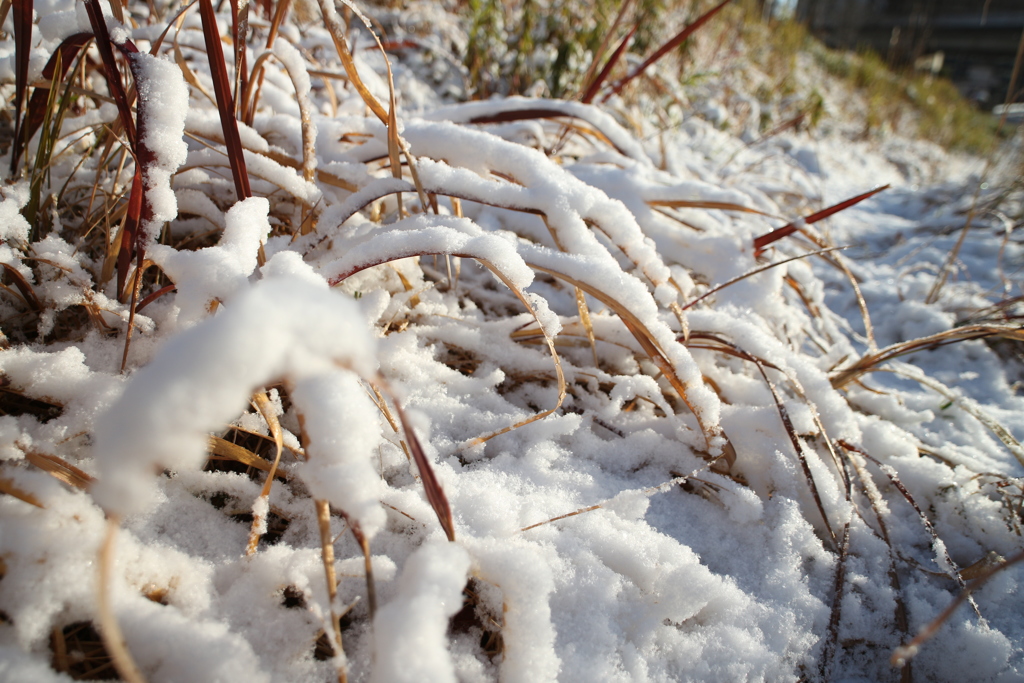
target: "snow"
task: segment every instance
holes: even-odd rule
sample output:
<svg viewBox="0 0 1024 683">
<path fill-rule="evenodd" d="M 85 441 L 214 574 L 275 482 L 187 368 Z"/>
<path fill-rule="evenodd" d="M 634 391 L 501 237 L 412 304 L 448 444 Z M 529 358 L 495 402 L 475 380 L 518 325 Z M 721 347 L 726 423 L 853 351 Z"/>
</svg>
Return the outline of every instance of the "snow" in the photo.
<svg viewBox="0 0 1024 683">
<path fill-rule="evenodd" d="M 712 74 L 691 88 L 658 66 L 665 93 L 635 92 L 600 107 L 546 98 L 506 97 L 462 103 L 458 58 L 448 50 L 467 43 L 466 26 L 435 2 L 399 9 L 360 5 L 346 35 L 359 73 L 382 102 L 387 93 L 384 63 L 363 23 L 431 47 L 391 53 L 408 165 L 397 179 L 388 165 L 388 132 L 346 80 L 316 6 L 309 2 L 281 27 L 252 124 L 238 123 L 255 197 L 236 199 L 215 105 L 184 81 L 168 40 L 157 55 L 137 55 L 147 197 L 153 210 L 142 296 L 164 291 L 133 318 L 105 272 L 119 198 L 130 187 L 135 161 L 74 156 L 98 143 L 117 110 L 82 94 L 63 130 L 95 129 L 89 142 L 54 156 L 43 195 L 62 193 L 33 229 L 21 214 L 32 196 L 28 179 L 7 178 L 0 192 L 0 260 L 8 270 L 0 296 L 0 491 L 0 681 L 69 680 L 54 669 L 53 634 L 77 622 L 100 624 L 95 569 L 109 518 L 119 519 L 110 602 L 132 656 L 148 681 L 323 681 L 344 665 L 351 681 L 701 681 L 896 680 L 888 658 L 952 602 L 964 567 L 1020 552 L 1024 422 L 1019 307 L 1024 250 L 1015 231 L 1022 208 L 1010 158 L 982 177 L 983 162 L 894 134 L 863 139 L 859 97 L 822 80 L 826 124 L 761 138 L 761 118 L 781 115 L 753 94 L 772 78 L 738 52 L 722 57 L 711 37 L 694 36 L 693 57 Z M 912 659 L 916 681 L 1009 681 L 1024 678 L 1021 564 L 997 574 L 962 607 Z M 872 350 L 852 286 L 835 258 L 857 277 L 881 348 L 973 324 L 1000 324 L 1013 339 L 965 341 L 901 356 L 837 389 L 836 376 Z M 265 471 L 209 455 L 212 434 L 265 461 L 275 450 L 268 424 L 251 402 L 262 389 L 269 395 L 285 444 L 277 477 L 264 497 Z M 84 25 L 79 3 L 38 3 L 34 71 L 60 38 Z M 796 233 L 754 256 L 753 239 L 791 221 L 843 250 L 787 262 L 734 283 L 681 310 L 709 290 L 762 266 L 819 249 Z M 330 503 L 337 598 L 328 598 L 314 499 Z M 801 217 L 887 182 L 892 188 L 813 226 Z M 930 295 L 982 183 L 973 226 L 941 292 Z M 315 643 L 345 608 L 342 656 L 326 657 Z M 267 25 L 252 6 L 249 64 L 265 49 Z M 188 47 L 184 58 L 202 83 L 210 77 L 201 47 Z M 14 48 L 0 42 L 0 75 L 9 98 Z M 364 556 L 353 530 L 368 540 L 376 611 L 371 613 Z M 137 43 L 155 38 L 155 24 L 118 30 Z M 435 480 L 451 511 L 454 542 L 444 532 Z M 181 45 L 201 45 L 191 14 L 182 23 Z M 250 556 L 245 551 L 253 518 L 264 538 Z M 840 559 L 835 539 L 849 525 L 849 553 Z M 43 310 L 28 308 L 22 287 L 29 287 Z M 90 88 L 106 93 L 101 75 L 89 72 Z M 509 121 L 539 110 L 558 117 Z"/>
</svg>

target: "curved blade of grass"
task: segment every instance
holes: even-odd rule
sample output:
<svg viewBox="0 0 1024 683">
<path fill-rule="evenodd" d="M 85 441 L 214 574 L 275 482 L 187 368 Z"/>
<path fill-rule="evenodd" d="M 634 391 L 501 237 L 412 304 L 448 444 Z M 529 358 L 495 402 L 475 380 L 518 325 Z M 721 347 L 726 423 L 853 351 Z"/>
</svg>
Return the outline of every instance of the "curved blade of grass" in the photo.
<svg viewBox="0 0 1024 683">
<path fill-rule="evenodd" d="M 625 0 L 621 3 L 615 18 L 606 31 L 601 43 L 592 55 L 591 61 L 581 80 L 581 88 L 584 93 L 589 91 L 597 79 L 602 85 L 607 76 L 604 70 L 611 71 L 607 66 L 602 71 L 602 78 L 594 79 L 600 61 L 604 56 L 611 42 L 628 11 L 632 8 L 633 0 Z M 610 64 L 618 61 L 620 55 L 614 55 L 609 60 Z M 615 53 L 617 53 L 623 49 L 621 44 Z M 637 26 L 628 33 L 635 33 Z M 599 90 L 599 86 L 594 90 L 595 94 Z M 623 41 L 624 45 L 629 41 Z"/>
<path fill-rule="evenodd" d="M 35 451 L 25 451 L 24 455 L 26 460 L 36 467 L 46 472 L 64 483 L 84 491 L 95 478 L 57 456 Z"/>
<path fill-rule="evenodd" d="M 246 85 L 241 90 L 244 94 L 241 99 L 241 118 L 246 124 L 251 126 L 255 117 L 256 102 L 258 102 L 265 75 L 263 71 L 254 64 L 250 77 Z M 267 51 L 271 51 L 279 33 L 280 27 L 292 4 L 292 0 L 280 0 L 274 10 L 273 16 L 265 47 Z"/>
<path fill-rule="evenodd" d="M 939 333 L 904 342 L 900 342 L 865 356 L 848 368 L 836 372 L 830 380 L 834 388 L 839 389 L 863 375 L 876 369 L 880 364 L 897 357 L 924 350 L 931 350 L 948 344 L 989 337 L 997 337 L 1024 341 L 1024 329 L 1015 326 L 999 325 L 971 325 L 952 329 Z"/>
<path fill-rule="evenodd" d="M 755 256 L 760 255 L 768 245 L 799 230 L 806 224 L 812 224 L 852 206 L 890 187 L 891 186 L 887 184 L 873 190 L 835 204 L 820 211 L 811 214 L 798 221 L 792 222 L 758 237 L 754 241 Z"/>
<path fill-rule="evenodd" d="M 501 111 L 478 116 L 469 119 L 466 123 L 478 125 L 511 122 L 523 120 L 550 119 L 569 119 L 582 121 L 594 127 L 593 123 L 585 118 L 563 110 L 540 107 L 525 109 L 513 109 L 506 111 Z M 587 129 L 576 127 L 577 130 L 587 130 L 605 143 L 611 146 L 627 157 L 626 151 L 615 145 L 607 135 L 597 128 Z"/>
<path fill-rule="evenodd" d="M 234 461 L 264 472 L 270 472 L 272 464 L 263 458 L 258 456 L 248 449 L 216 436 L 210 436 L 208 448 L 212 459 L 218 459 Z M 283 472 L 275 472 L 274 476 L 284 479 L 289 479 Z"/>
<path fill-rule="evenodd" d="M 610 97 L 619 94 L 626 85 L 639 76 L 653 64 L 684 42 L 691 35 L 727 5 L 732 0 L 725 0 L 701 16 L 660 47 L 639 66 L 629 74 L 612 86 L 609 92 L 602 100 L 606 100 Z"/>
<path fill-rule="evenodd" d="M 799 255 L 753 269 L 712 288 L 700 296 L 684 305 L 681 306 L 682 310 L 688 309 L 715 293 L 742 280 L 765 271 L 784 264 L 812 256 L 849 248 L 846 246 L 838 246 L 824 249 Z"/>
<path fill-rule="evenodd" d="M 427 251 L 420 249 L 411 249 L 405 250 L 397 247 L 388 254 L 386 259 L 365 263 L 356 268 L 342 273 L 330 279 L 328 284 L 335 286 L 351 276 L 368 268 L 404 258 L 416 256 L 437 256 L 446 255 L 474 259 L 487 268 L 510 289 L 539 324 L 539 317 L 533 305 L 521 290 L 493 263 L 477 254 L 443 250 Z M 561 407 L 567 392 L 567 387 L 560 358 L 556 350 L 554 341 L 541 324 L 540 329 L 553 359 L 559 393 L 555 406 L 488 435 L 471 440 L 468 445 L 476 445 L 551 415 Z M 387 239 L 386 233 L 377 239 Z"/>
<path fill-rule="evenodd" d="M 387 126 L 388 118 L 388 113 L 377 99 L 365 85 L 359 75 L 344 34 L 345 29 L 334 7 L 332 0 L 318 0 L 325 24 L 331 36 L 350 82 L 373 113 L 383 123 Z"/>
<path fill-rule="evenodd" d="M 29 283 L 21 273 L 13 266 L 7 263 L 0 263 L 3 268 L 5 273 L 13 282 L 25 300 L 33 311 L 38 312 L 42 311 L 42 304 Z"/>
<path fill-rule="evenodd" d="M 741 205 L 728 202 L 706 201 L 680 200 L 649 200 L 645 202 L 652 206 L 663 206 L 673 208 L 685 208 L 714 209 L 728 211 L 737 211 L 756 214 L 773 218 L 776 216 L 764 212 Z"/>
</svg>

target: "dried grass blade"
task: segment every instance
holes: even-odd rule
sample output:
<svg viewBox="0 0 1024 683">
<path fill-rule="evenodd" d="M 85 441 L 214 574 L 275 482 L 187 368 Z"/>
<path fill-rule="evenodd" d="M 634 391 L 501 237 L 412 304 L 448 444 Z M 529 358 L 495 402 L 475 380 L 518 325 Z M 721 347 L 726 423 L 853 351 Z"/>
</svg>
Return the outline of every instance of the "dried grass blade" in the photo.
<svg viewBox="0 0 1024 683">
<path fill-rule="evenodd" d="M 831 380 L 833 387 L 839 389 L 868 372 L 872 371 L 880 364 L 897 357 L 919 351 L 934 349 L 948 344 L 990 337 L 1000 337 L 1024 342 L 1024 329 L 1016 326 L 1004 325 L 970 325 L 949 330 L 929 336 L 895 344 L 865 356 L 851 366 L 835 373 Z"/>
<path fill-rule="evenodd" d="M 340 59 L 351 84 L 355 87 L 364 102 L 381 122 L 387 125 L 388 119 L 388 113 L 377 99 L 365 85 L 359 76 L 350 50 L 344 35 L 344 28 L 331 0 L 318 0 L 326 27 L 331 35 Z"/>
<path fill-rule="evenodd" d="M 82 49 L 94 37 L 89 33 L 77 33 L 65 39 L 53 53 L 44 68 L 41 76 L 44 80 L 61 82 L 65 80 L 67 71 Z M 26 141 L 30 140 L 42 124 L 45 116 L 48 93 L 44 90 L 36 88 L 29 100 L 23 124 L 21 136 Z"/>
<path fill-rule="evenodd" d="M 432 466 L 399 403 L 392 397 L 395 407 L 395 411 L 406 435 L 406 440 L 419 473 L 428 501 L 433 509 L 449 541 L 454 542 L 455 538 L 454 524 L 449 503 L 445 494 L 433 471 Z"/>
<path fill-rule="evenodd" d="M 337 592 L 337 580 L 334 567 L 335 559 L 333 544 L 333 537 L 330 526 L 330 510 L 328 502 L 324 500 L 314 500 L 321 542 L 322 558 L 325 574 L 331 619 L 331 634 L 333 638 L 333 646 L 335 650 L 334 661 L 338 683 L 347 683 L 347 670 L 344 655 L 340 622 L 340 615 L 336 610 Z"/>
<path fill-rule="evenodd" d="M 22 274 L 15 268 L 11 265 L 6 263 L 0 263 L 3 268 L 5 273 L 9 276 L 32 310 L 39 313 L 42 309 L 42 305 L 31 286 Z"/>
<path fill-rule="evenodd" d="M 101 637 L 117 671 L 127 683 L 145 683 L 145 680 L 127 649 L 123 633 L 114 613 L 110 594 L 114 563 L 116 538 L 119 527 L 119 517 L 110 514 L 107 521 L 107 531 L 99 552 L 99 583 L 97 603 Z"/>
<path fill-rule="evenodd" d="M 142 217 L 144 193 L 142 179 L 142 169 L 137 164 L 132 184 L 122 230 L 120 232 L 120 240 L 114 247 L 116 256 L 117 280 L 117 290 L 119 294 L 119 300 L 123 303 L 125 299 L 127 276 L 130 269 Z"/>
<path fill-rule="evenodd" d="M 213 6 L 212 0 L 199 0 L 200 11 L 204 36 L 224 138 L 236 191 L 236 196 L 239 201 L 252 196 L 235 114 L 231 88 Z"/>
<path fill-rule="evenodd" d="M 673 367 L 651 333 L 631 311 L 607 293 L 563 273 L 534 264 L 527 264 L 535 270 L 545 272 L 570 284 L 584 291 L 603 303 L 617 314 L 646 353 L 662 372 L 682 400 L 695 416 L 700 427 L 709 451 L 713 449 L 714 438 L 722 436 L 720 429 L 707 423 L 689 397 L 685 387 L 678 377 Z M 735 454 L 731 454 L 730 463 L 735 458 Z M 727 451 L 732 446 L 727 446 Z"/>
<path fill-rule="evenodd" d="M 728 211 L 736 211 L 755 214 L 773 218 L 777 217 L 765 212 L 738 204 L 728 202 L 708 201 L 686 200 L 650 200 L 645 203 L 652 206 L 662 206 L 672 208 L 686 208 L 709 209 Z"/>
<path fill-rule="evenodd" d="M 894 667 L 903 667 L 916 655 L 923 644 L 937 633 L 942 624 L 949 619 L 956 610 L 965 600 L 972 600 L 971 593 L 979 588 L 994 575 L 1024 560 L 1024 550 L 1002 562 L 988 569 L 976 579 L 971 582 L 970 586 L 963 588 L 961 592 L 942 613 L 926 626 L 922 628 L 912 641 L 896 649 L 889 660 Z"/>
<path fill-rule="evenodd" d="M 564 119 L 577 120 L 592 125 L 590 121 L 575 114 L 557 109 L 539 108 L 517 109 L 504 111 L 479 116 L 469 119 L 467 123 L 477 125 L 496 123 L 512 122 L 522 120 L 549 119 Z M 572 126 L 575 130 L 588 132 L 626 156 L 628 156 L 625 150 L 616 145 L 605 133 L 596 128 L 585 128 L 581 126 Z"/>
<path fill-rule="evenodd" d="M 22 132 L 22 111 L 28 92 L 28 77 L 32 32 L 33 0 L 13 0 L 13 14 L 15 49 L 15 78 L 16 82 L 15 91 L 15 110 L 14 114 L 15 124 L 11 162 L 11 174 L 15 175 L 22 150 L 27 145 L 27 141 Z"/>
<path fill-rule="evenodd" d="M 799 221 L 793 222 L 758 237 L 754 241 L 755 256 L 760 254 L 768 245 L 801 229 L 804 224 L 812 224 L 852 206 L 890 187 L 891 186 L 887 184 L 873 190 L 848 199 L 809 215 Z"/>
<path fill-rule="evenodd" d="M 20 488 L 10 479 L 0 476 L 0 493 L 10 495 L 24 502 L 39 508 L 45 507 L 34 495 Z"/>
<path fill-rule="evenodd" d="M 581 101 L 586 104 L 591 103 L 610 74 L 621 58 L 637 30 L 639 26 L 634 26 L 623 39 L 610 57 L 601 71 L 590 83 L 585 91 Z M 629 3 L 623 3 L 623 11 Z"/>
<path fill-rule="evenodd" d="M 124 128 L 131 148 L 135 151 L 136 141 L 135 121 L 132 116 L 128 97 L 117 66 L 111 46 L 112 42 L 98 0 L 84 0 L 86 8 L 96 39 L 96 45 L 102 59 L 109 88 L 118 109 L 121 122 Z"/>
<path fill-rule="evenodd" d="M 233 94 L 233 102 L 237 105 L 239 101 L 239 93 L 243 92 L 248 87 L 248 74 L 246 45 L 249 29 L 248 23 L 249 7 L 249 0 L 239 0 L 231 3 L 232 27 L 232 34 L 234 50 L 235 80 Z M 236 110 L 235 116 L 240 116 L 241 112 Z"/>
<path fill-rule="evenodd" d="M 765 369 L 758 361 L 754 360 L 772 395 L 785 430 L 791 441 L 818 510 L 828 532 L 833 548 L 841 552 L 839 542 L 826 514 L 820 495 L 803 449 L 803 445 L 794 427 L 783 402 L 774 384 L 767 375 Z"/>
<path fill-rule="evenodd" d="M 0 25 L 3 25 L 6 21 L 8 15 L 12 4 L 12 0 L 0 0 Z"/>
<path fill-rule="evenodd" d="M 697 298 L 682 306 L 682 311 L 690 308 L 711 295 L 742 280 L 765 271 L 781 265 L 808 257 L 845 249 L 850 248 L 846 246 L 838 246 L 824 249 L 799 255 L 753 269 L 712 288 Z"/>
<path fill-rule="evenodd" d="M 120 0 L 108 0 L 112 15 L 119 23 L 123 24 L 125 23 L 124 8 L 121 4 Z"/>
<path fill-rule="evenodd" d="M 932 540 L 933 551 L 937 553 L 941 550 L 946 567 L 945 572 L 949 577 L 955 581 L 962 591 L 967 591 L 967 585 L 961 576 L 959 567 L 949 554 L 945 545 L 941 540 L 930 520 L 921 509 L 912 495 L 901 481 L 895 469 L 890 466 L 884 464 L 863 450 L 840 439 L 839 443 L 844 449 L 857 453 L 877 466 L 912 507 L 918 515 Z M 979 607 L 972 598 L 968 598 L 973 609 L 978 617 L 982 618 Z"/>
<path fill-rule="evenodd" d="M 594 366 L 596 369 L 599 365 L 599 360 L 596 347 L 596 340 L 588 305 L 587 305 L 584 292 L 580 289 L 576 287 L 575 292 L 578 313 L 592 350 Z"/>
<path fill-rule="evenodd" d="M 216 103 L 215 97 L 208 92 L 188 65 L 178 43 L 178 37 L 176 34 L 173 44 L 173 53 L 175 62 L 181 71 L 187 83 L 193 87 L 208 99 L 212 103 Z"/>
<path fill-rule="evenodd" d="M 594 78 L 599 62 L 604 56 L 609 46 L 624 18 L 633 5 L 633 0 L 624 0 L 621 4 L 614 20 L 608 28 L 602 41 L 597 50 L 593 52 L 591 61 L 581 80 L 582 85 L 592 84 L 582 90 L 587 93 L 593 86 Z M 617 62 L 620 56 L 614 56 L 609 59 L 609 63 Z M 600 80 L 601 85 L 607 77 L 606 73 Z M 628 33 L 635 33 L 637 26 Z M 599 90 L 599 86 L 594 89 L 595 94 Z M 616 53 L 623 49 L 621 44 Z M 605 70 L 611 71 L 606 65 Z M 629 41 L 623 41 L 624 45 Z M 589 100 L 582 100 L 588 103 Z"/>
<path fill-rule="evenodd" d="M 173 283 L 164 286 L 158 290 L 146 296 L 138 305 L 135 312 L 139 312 L 151 303 L 169 292 L 176 291 L 176 287 Z"/>
<path fill-rule="evenodd" d="M 837 650 L 843 592 L 845 584 L 846 562 L 849 553 L 850 537 L 850 521 L 844 525 L 842 537 L 838 545 L 838 555 L 833 587 L 833 598 L 827 635 L 822 652 L 820 663 L 820 678 L 824 681 L 833 680 L 834 667 Z"/>
<path fill-rule="evenodd" d="M 270 473 L 273 465 L 263 458 L 258 456 L 248 449 L 216 436 L 210 436 L 208 443 L 209 452 L 217 458 L 235 461 L 262 471 Z M 275 476 L 284 479 L 289 479 L 284 472 L 275 472 Z"/>
<path fill-rule="evenodd" d="M 638 67 L 628 75 L 617 82 L 603 99 L 605 100 L 612 96 L 616 95 L 630 82 L 645 72 L 650 66 L 680 45 L 693 33 L 701 27 L 728 4 L 732 0 L 725 0 L 701 16 L 660 47 Z"/>
<path fill-rule="evenodd" d="M 78 489 L 85 490 L 95 478 L 57 456 L 33 451 L 26 451 L 24 455 L 26 460 L 40 469 L 50 474 L 59 480 Z"/>
<path fill-rule="evenodd" d="M 247 556 L 255 553 L 260 539 L 266 528 L 266 519 L 257 511 L 262 508 L 269 508 L 269 496 L 283 450 L 283 433 L 275 411 L 265 391 L 261 390 L 255 393 L 253 397 L 254 402 L 267 423 L 275 444 L 275 458 L 269 469 L 258 500 L 254 507 L 253 520 L 246 550 Z"/>
</svg>

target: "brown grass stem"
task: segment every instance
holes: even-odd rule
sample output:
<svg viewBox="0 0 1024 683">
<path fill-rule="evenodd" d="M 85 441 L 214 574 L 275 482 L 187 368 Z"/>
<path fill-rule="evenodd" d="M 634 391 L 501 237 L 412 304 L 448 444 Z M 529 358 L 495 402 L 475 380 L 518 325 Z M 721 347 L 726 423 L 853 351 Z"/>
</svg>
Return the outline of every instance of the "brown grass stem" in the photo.
<svg viewBox="0 0 1024 683">
<path fill-rule="evenodd" d="M 1024 560 L 1024 551 L 1020 551 L 1006 560 L 986 570 L 968 585 L 964 587 L 955 599 L 931 622 L 921 629 L 915 637 L 908 643 L 896 649 L 889 660 L 893 667 L 904 667 L 919 651 L 921 646 L 936 634 L 941 627 L 955 612 L 963 602 L 970 600 L 972 593 L 981 587 L 993 576 Z"/>
<path fill-rule="evenodd" d="M 106 533 L 99 551 L 98 562 L 98 587 L 97 602 L 100 631 L 103 643 L 121 677 L 128 683 L 145 683 L 145 679 L 138 668 L 127 647 L 122 630 L 114 612 L 110 591 L 112 586 L 117 536 L 120 520 L 116 515 L 108 515 Z"/>
<path fill-rule="evenodd" d="M 848 246 L 836 246 L 802 254 L 756 268 L 712 288 L 695 299 L 681 306 L 682 310 L 689 309 L 704 299 L 721 290 L 739 282 L 749 277 L 753 276 L 781 265 L 812 256 L 819 255 L 849 248 Z"/>
<path fill-rule="evenodd" d="M 334 565 L 335 559 L 333 544 L 333 537 L 330 526 L 330 509 L 328 501 L 318 499 L 314 501 L 320 535 L 322 555 L 329 605 L 332 645 L 335 650 L 334 659 L 338 683 L 347 683 L 347 665 L 343 647 L 340 619 L 336 606 L 337 592 L 337 579 Z"/>
</svg>

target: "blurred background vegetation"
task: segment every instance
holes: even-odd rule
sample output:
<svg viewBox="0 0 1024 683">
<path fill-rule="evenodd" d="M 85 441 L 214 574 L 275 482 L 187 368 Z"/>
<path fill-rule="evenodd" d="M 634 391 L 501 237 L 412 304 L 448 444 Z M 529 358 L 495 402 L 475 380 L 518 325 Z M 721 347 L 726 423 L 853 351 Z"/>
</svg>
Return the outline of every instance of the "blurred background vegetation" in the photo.
<svg viewBox="0 0 1024 683">
<path fill-rule="evenodd" d="M 822 105 L 823 73 L 840 80 L 865 103 L 858 110 L 866 136 L 891 132 L 927 138 L 946 147 L 987 155 L 1001 139 L 991 107 L 1004 101 L 1010 75 L 1006 65 L 1007 36 L 1024 29 L 1024 0 L 952 0 L 926 3 L 897 0 L 735 0 L 657 66 L 663 83 L 668 72 L 685 96 L 688 87 L 731 71 L 757 69 L 771 81 L 756 87 L 761 111 L 760 129 L 763 134 L 799 115 L 800 126 L 816 126 L 827 111 Z M 571 0 L 552 4 L 545 0 L 465 0 L 460 6 L 470 28 L 465 56 L 472 98 L 484 99 L 493 95 L 525 94 L 578 99 L 623 38 L 634 32 L 625 55 L 608 79 L 621 76 L 687 25 L 718 4 L 716 0 Z M 950 22 L 942 8 L 960 8 L 957 21 L 987 24 L 998 38 L 999 51 L 991 68 L 981 61 L 971 66 L 963 59 L 933 48 L 950 44 L 949 31 L 927 27 Z M 963 74 L 997 73 L 982 90 Z M 622 96 L 636 97 L 639 89 L 650 88 L 652 79 L 639 79 Z M 887 30 L 892 47 L 886 53 L 879 50 L 878 39 Z M 987 36 L 984 25 L 970 35 L 971 45 Z M 921 6 L 932 7 L 932 18 L 919 11 Z M 1020 6 L 1019 16 L 1005 9 Z M 911 7 L 901 20 L 903 5 Z"/>
</svg>

